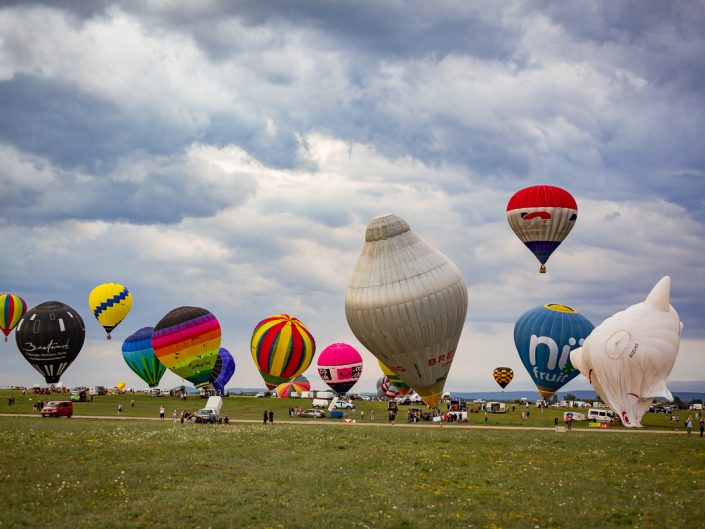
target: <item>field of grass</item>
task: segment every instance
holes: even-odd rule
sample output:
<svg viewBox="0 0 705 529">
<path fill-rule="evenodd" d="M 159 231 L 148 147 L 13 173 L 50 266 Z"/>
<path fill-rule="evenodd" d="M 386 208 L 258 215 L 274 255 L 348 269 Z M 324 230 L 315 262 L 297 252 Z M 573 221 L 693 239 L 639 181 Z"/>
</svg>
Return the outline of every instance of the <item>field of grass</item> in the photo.
<svg viewBox="0 0 705 529">
<path fill-rule="evenodd" d="M 123 403 L 122 417 L 158 417 L 160 404 L 165 406 L 168 418 L 176 408 L 178 415 L 183 410 L 194 411 L 204 406 L 206 400 L 190 394 L 184 402 L 180 398 L 164 397 L 153 397 L 140 393 L 133 394 L 111 395 L 95 397 L 93 403 L 74 403 L 75 416 L 117 416 L 118 404 Z M 288 411 L 289 407 L 299 407 L 310 408 L 311 399 L 268 399 L 240 396 L 225 398 L 221 414 L 233 419 L 261 420 L 264 409 L 274 411 L 275 420 L 289 420 Z M 525 420 L 521 419 L 521 409 L 518 405 L 512 414 L 510 403 L 509 408 L 510 412 L 505 414 L 488 414 L 486 424 L 483 414 L 470 414 L 470 423 L 504 426 L 553 426 L 555 416 L 562 425 L 564 410 L 548 408 L 543 412 L 533 406 L 529 408 L 530 416 Z M 38 397 L 28 394 L 23 396 L 20 391 L 0 390 L 0 413 L 38 413 L 32 411 L 32 405 Z M 387 422 L 386 402 L 355 401 L 356 412 L 347 412 L 348 416 L 360 421 L 360 412 L 364 411 L 364 422 L 370 422 L 370 411 L 375 410 L 375 422 Z M 690 412 L 682 410 L 677 414 L 681 417 L 679 422 L 673 422 L 666 414 L 649 413 L 642 422 L 647 429 L 683 429 L 683 422 Z M 39 397 L 43 400 L 68 400 L 68 394 L 53 394 L 55 395 Z M 406 422 L 408 406 L 401 406 L 397 419 L 398 423 Z M 11 407 L 7 403 L 10 396 L 15 396 L 16 405 Z M 587 423 L 576 423 L 575 428 L 587 427 Z M 293 420 L 311 421 L 313 419 L 302 419 L 294 418 Z M 131 399 L 135 401 L 134 409 L 130 404 Z M 337 421 L 334 419 L 324 419 L 324 421 Z"/>
<path fill-rule="evenodd" d="M 520 528 L 631 527 L 650 528 L 699 526 L 705 518 L 705 440 L 695 435 L 605 435 L 576 431 L 562 435 L 552 431 L 440 429 L 391 427 L 271 425 L 251 424 L 199 425 L 154 421 L 77 420 L 0 417 L 0 482 L 4 504 L 0 527 L 41 527 L 49 524 L 72 528 L 105 527 L 204 528 L 208 527 L 297 528 L 407 528 L 486 527 Z"/>
</svg>

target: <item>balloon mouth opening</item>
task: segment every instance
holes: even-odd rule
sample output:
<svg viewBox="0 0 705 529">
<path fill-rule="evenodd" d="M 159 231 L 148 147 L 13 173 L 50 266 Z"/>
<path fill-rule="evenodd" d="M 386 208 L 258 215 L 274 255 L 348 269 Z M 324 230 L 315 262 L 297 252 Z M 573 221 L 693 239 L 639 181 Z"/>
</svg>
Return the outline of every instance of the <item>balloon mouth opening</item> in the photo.
<svg viewBox="0 0 705 529">
<path fill-rule="evenodd" d="M 577 311 L 568 306 L 567 306 L 560 304 L 545 304 L 544 307 L 550 310 L 566 313 L 572 314 L 576 314 L 578 312 Z"/>
<path fill-rule="evenodd" d="M 58 383 L 60 378 L 61 377 L 55 376 L 46 376 L 45 379 L 46 383 L 51 384 Z"/>
</svg>

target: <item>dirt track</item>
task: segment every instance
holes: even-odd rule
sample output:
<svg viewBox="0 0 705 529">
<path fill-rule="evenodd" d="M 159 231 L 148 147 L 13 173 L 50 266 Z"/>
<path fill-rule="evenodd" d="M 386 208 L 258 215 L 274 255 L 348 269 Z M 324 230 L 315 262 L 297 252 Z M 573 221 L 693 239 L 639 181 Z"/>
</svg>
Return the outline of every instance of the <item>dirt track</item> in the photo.
<svg viewBox="0 0 705 529">
<path fill-rule="evenodd" d="M 507 431 L 518 430 L 541 431 L 556 431 L 556 433 L 571 433 L 569 432 L 558 431 L 553 427 L 511 426 L 497 426 L 466 424 L 421 423 L 412 424 L 406 423 L 370 422 L 372 421 L 347 423 L 341 422 L 318 421 L 313 419 L 309 421 L 305 420 L 296 421 L 280 420 L 276 421 L 274 426 L 279 424 L 300 425 L 346 426 L 355 427 L 377 427 L 455 429 L 469 429 L 502 430 Z M 611 428 L 578 428 L 574 427 L 572 432 L 589 433 L 607 433 L 642 434 L 661 434 L 684 435 L 688 432 L 684 430 L 659 430 Z M 168 423 L 173 422 L 171 418 L 161 419 L 157 417 L 134 417 L 73 415 L 73 419 L 80 419 L 130 421 L 134 420 L 145 421 L 155 421 Z M 230 423 L 237 424 L 262 424 L 262 420 L 230 419 Z M 41 416 L 33 414 L 6 414 L 0 414 L 0 417 L 25 417 L 42 419 Z"/>
</svg>

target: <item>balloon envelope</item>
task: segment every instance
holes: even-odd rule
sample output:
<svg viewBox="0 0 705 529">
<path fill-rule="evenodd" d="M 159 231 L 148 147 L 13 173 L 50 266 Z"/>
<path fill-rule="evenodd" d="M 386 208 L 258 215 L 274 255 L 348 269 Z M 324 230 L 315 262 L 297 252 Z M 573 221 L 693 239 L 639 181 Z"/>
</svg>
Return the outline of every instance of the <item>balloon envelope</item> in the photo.
<svg viewBox="0 0 705 529">
<path fill-rule="evenodd" d="M 361 356 L 358 351 L 348 344 L 342 343 L 336 343 L 330 345 L 323 350 L 320 355 L 317 362 L 318 372 L 324 382 L 336 392 L 340 394 L 348 392 L 355 384 L 361 376 L 363 367 L 363 361 Z"/>
<path fill-rule="evenodd" d="M 155 327 L 152 339 L 153 349 L 160 362 L 177 375 L 190 381 L 197 388 L 206 386 L 210 381 L 210 376 L 218 356 L 221 339 L 221 329 L 217 318 L 207 310 L 202 308 L 185 306 L 174 309 L 162 318 Z"/>
<path fill-rule="evenodd" d="M 231 353 L 226 349 L 221 347 L 213 369 L 211 373 L 210 382 L 215 390 L 219 392 L 222 395 L 225 389 L 225 385 L 231 380 L 236 368 L 235 361 Z"/>
<path fill-rule="evenodd" d="M 409 386 L 414 388 L 428 406 L 438 406 L 463 327 L 467 310 L 467 288 L 459 270 L 450 260 L 412 232 L 407 222 L 395 215 L 385 215 L 373 219 L 368 225 L 364 244 L 346 292 L 345 308 L 348 324 L 359 341 L 374 355 L 391 369 Z"/>
<path fill-rule="evenodd" d="M 586 339 L 582 348 L 571 353 L 571 358 L 575 365 L 588 379 L 604 402 L 618 414 L 625 427 L 641 427 L 640 421 L 656 396 L 674 400 L 666 385 L 666 380 L 674 365 L 679 347 L 682 327 L 678 314 L 670 304 L 671 278 L 666 276 L 657 283 L 644 301 L 615 314 L 600 324 Z"/>
<path fill-rule="evenodd" d="M 153 327 L 145 327 L 140 329 L 131 335 L 123 342 L 122 349 L 123 358 L 129 367 L 145 382 L 151 387 L 156 387 L 159 383 L 166 370 L 166 368 L 159 360 L 155 354 L 152 345 Z"/>
<path fill-rule="evenodd" d="M 7 341 L 7 337 L 27 311 L 27 303 L 20 297 L 10 293 L 0 294 L 0 328 L 5 336 L 5 341 Z"/>
<path fill-rule="evenodd" d="M 502 389 L 505 389 L 508 384 L 512 381 L 514 374 L 513 369 L 506 367 L 496 367 L 493 372 L 493 377 L 495 381 L 499 384 Z"/>
<path fill-rule="evenodd" d="M 119 381 L 116 386 L 118 390 L 118 391 L 122 392 L 124 389 L 126 385 L 127 384 L 123 381 Z"/>
<path fill-rule="evenodd" d="M 285 382 L 303 373 L 309 366 L 315 352 L 315 340 L 305 325 L 295 317 L 284 314 L 277 314 L 265 319 L 258 323 L 253 332 L 251 340 L 251 352 L 253 359 L 261 374 L 269 376 L 271 380 L 264 379 L 268 384 L 279 379 Z"/>
<path fill-rule="evenodd" d="M 111 331 L 126 317 L 130 310 L 132 305 L 132 296 L 129 290 L 122 285 L 115 283 L 105 283 L 94 288 L 89 295 L 89 305 L 91 310 L 98 321 L 104 328 L 107 333 L 109 340 Z"/>
<path fill-rule="evenodd" d="M 516 236 L 523 242 L 541 263 L 540 272 L 545 272 L 545 265 L 550 256 L 567 236 L 575 224 L 578 210 L 576 201 L 568 191 L 554 186 L 541 185 L 528 187 L 517 192 L 510 199 L 507 206 L 507 219 Z"/>
<path fill-rule="evenodd" d="M 310 382 L 302 375 L 290 381 L 284 383 L 277 386 L 275 390 L 279 398 L 289 398 L 292 392 L 302 393 L 303 392 L 310 391 L 311 387 Z"/>
<path fill-rule="evenodd" d="M 17 345 L 21 353 L 32 366 L 45 377 L 46 382 L 50 384 L 59 382 L 61 376 L 78 355 L 83 345 L 85 338 L 85 326 L 80 314 L 73 308 L 61 302 L 55 301 L 49 301 L 41 304 L 28 311 L 18 324 L 15 335 Z"/>
<path fill-rule="evenodd" d="M 400 395 L 396 387 L 391 383 L 386 375 L 379 378 L 376 383 L 377 389 L 377 394 L 379 398 L 395 399 L 395 398 L 400 396 Z"/>
<path fill-rule="evenodd" d="M 578 374 L 570 360 L 570 351 L 579 347 L 592 330 L 593 326 L 588 319 L 569 307 L 557 304 L 546 304 L 531 309 L 523 314 L 516 322 L 514 329 L 514 340 L 519 356 L 543 398 L 550 398 L 554 393 Z"/>
</svg>

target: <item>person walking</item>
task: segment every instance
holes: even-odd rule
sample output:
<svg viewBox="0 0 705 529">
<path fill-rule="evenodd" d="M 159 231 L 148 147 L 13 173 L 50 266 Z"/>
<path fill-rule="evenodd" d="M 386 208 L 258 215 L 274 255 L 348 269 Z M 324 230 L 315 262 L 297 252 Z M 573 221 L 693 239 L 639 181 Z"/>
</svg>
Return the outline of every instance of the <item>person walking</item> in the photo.
<svg viewBox="0 0 705 529">
<path fill-rule="evenodd" d="M 364 410 L 360 410 L 360 418 L 361 422 L 364 421 Z"/>
<path fill-rule="evenodd" d="M 130 405 L 131 403 L 131 408 L 134 408 L 135 404 L 134 398 L 133 400 L 132 398 Z"/>
<path fill-rule="evenodd" d="M 123 411 L 123 406 L 121 402 L 118 406 L 118 415 L 121 415 L 122 409 Z"/>
<path fill-rule="evenodd" d="M 160 413 L 160 419 L 163 420 L 164 420 L 165 416 L 165 408 L 162 404 L 162 406 L 160 406 L 159 415 Z"/>
<path fill-rule="evenodd" d="M 270 424 L 273 424 L 274 420 L 274 414 L 273 410 L 270 410 L 268 416 Z"/>
<path fill-rule="evenodd" d="M 263 416 L 263 424 L 266 425 L 268 421 L 268 414 L 267 410 L 265 410 Z"/>
<path fill-rule="evenodd" d="M 701 437 L 702 439 L 704 432 L 705 434 L 705 417 L 701 416 L 699 423 L 700 438 Z"/>
<path fill-rule="evenodd" d="M 689 415 L 686 420 L 685 422 L 685 426 L 687 431 L 687 433 L 690 437 L 692 429 L 692 417 Z"/>
</svg>

